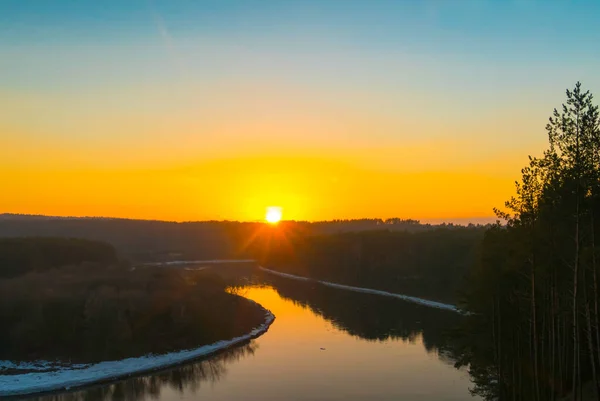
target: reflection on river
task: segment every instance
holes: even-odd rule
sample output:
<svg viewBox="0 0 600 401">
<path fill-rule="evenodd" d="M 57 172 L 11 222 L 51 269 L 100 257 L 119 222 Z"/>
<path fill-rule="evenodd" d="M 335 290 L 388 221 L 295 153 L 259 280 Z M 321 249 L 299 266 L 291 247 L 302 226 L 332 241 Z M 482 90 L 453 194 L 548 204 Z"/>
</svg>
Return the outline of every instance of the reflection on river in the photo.
<svg viewBox="0 0 600 401">
<path fill-rule="evenodd" d="M 240 294 L 254 300 L 273 312 L 277 318 L 267 333 L 245 345 L 227 351 L 204 361 L 192 363 L 166 371 L 78 391 L 37 397 L 40 401 L 103 400 L 174 400 L 184 399 L 223 400 L 322 400 L 473 400 L 468 390 L 470 384 L 467 372 L 453 368 L 454 361 L 438 350 L 445 347 L 446 329 L 454 325 L 459 316 L 451 312 L 424 307 L 395 299 L 329 288 L 308 282 L 302 282 L 276 277 L 267 277 L 261 280 L 261 286 L 253 285 L 234 289 Z"/>
</svg>

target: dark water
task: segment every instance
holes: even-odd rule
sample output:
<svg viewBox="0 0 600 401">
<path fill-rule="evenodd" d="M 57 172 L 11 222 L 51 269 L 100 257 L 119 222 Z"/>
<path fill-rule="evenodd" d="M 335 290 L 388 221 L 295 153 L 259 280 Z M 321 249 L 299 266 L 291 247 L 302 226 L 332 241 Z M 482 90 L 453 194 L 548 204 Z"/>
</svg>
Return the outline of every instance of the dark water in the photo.
<svg viewBox="0 0 600 401">
<path fill-rule="evenodd" d="M 74 392 L 36 397 L 41 400 L 235 400 L 386 400 L 426 401 L 441 400 L 474 400 L 468 390 L 471 385 L 467 372 L 453 368 L 454 362 L 445 350 L 447 328 L 453 326 L 459 317 L 451 312 L 433 309 L 379 296 L 349 292 L 291 280 L 273 278 L 264 286 L 247 286 L 237 290 L 242 295 L 254 300 L 273 312 L 277 318 L 267 333 L 245 345 L 228 351 L 205 361 L 188 364 L 175 369 Z"/>
</svg>

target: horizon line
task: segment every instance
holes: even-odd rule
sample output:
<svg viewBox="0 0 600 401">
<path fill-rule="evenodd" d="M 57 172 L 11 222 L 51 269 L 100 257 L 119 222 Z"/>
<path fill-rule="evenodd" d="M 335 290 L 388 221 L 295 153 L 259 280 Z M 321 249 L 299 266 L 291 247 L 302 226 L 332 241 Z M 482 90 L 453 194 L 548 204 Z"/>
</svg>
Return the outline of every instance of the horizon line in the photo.
<svg viewBox="0 0 600 401">
<path fill-rule="evenodd" d="M 432 218 L 422 219 L 394 217 L 384 218 L 367 217 L 353 218 L 341 218 L 325 220 L 281 220 L 282 223 L 288 222 L 316 224 L 319 223 L 329 223 L 364 220 L 385 221 L 397 219 L 406 222 L 415 222 L 421 225 L 441 225 L 445 224 L 460 225 L 466 225 L 470 224 L 479 225 L 493 224 L 494 221 L 500 221 L 496 216 L 475 216 L 473 217 L 439 218 Z M 212 219 L 206 220 L 169 220 L 149 218 L 114 217 L 108 216 L 96 216 L 54 215 L 2 212 L 0 215 L 0 219 L 4 217 L 25 217 L 53 219 L 82 219 L 124 220 L 154 222 L 172 223 L 176 223 L 180 224 L 185 223 L 266 223 L 265 219 L 247 220 Z M 478 222 L 475 220 L 490 220 L 486 223 Z M 455 222 L 463 220 L 464 224 Z M 432 221 L 438 221 L 436 224 Z"/>
</svg>

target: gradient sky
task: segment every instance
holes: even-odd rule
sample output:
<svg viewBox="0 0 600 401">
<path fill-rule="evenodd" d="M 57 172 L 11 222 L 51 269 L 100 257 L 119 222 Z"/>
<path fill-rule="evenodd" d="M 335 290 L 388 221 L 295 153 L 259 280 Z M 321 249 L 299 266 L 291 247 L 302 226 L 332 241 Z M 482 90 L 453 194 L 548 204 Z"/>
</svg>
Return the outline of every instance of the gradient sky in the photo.
<svg viewBox="0 0 600 401">
<path fill-rule="evenodd" d="M 365 217 L 394 217 L 454 221 L 487 218 L 513 193 L 513 184 L 529 154 L 539 155 L 546 146 L 545 124 L 553 109 L 563 103 L 565 90 L 578 80 L 600 97 L 600 1 L 449 1 L 335 1 L 241 1 L 0 0 L 0 212 L 83 216 L 108 216 L 178 220 L 230 219 L 261 220 L 268 205 L 283 206 L 284 218 L 312 220 Z"/>
</svg>

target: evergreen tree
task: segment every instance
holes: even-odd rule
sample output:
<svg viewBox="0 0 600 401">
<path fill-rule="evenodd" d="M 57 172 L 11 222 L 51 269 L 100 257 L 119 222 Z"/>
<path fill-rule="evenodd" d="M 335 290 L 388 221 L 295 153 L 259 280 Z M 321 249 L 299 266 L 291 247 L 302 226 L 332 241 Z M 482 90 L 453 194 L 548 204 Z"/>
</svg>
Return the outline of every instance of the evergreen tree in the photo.
<svg viewBox="0 0 600 401">
<path fill-rule="evenodd" d="M 506 221 L 505 225 L 497 225 L 486 233 L 482 246 L 480 261 L 471 273 L 469 283 L 465 291 L 464 306 L 470 313 L 467 325 L 480 339 L 464 341 L 462 364 L 468 364 L 476 379 L 474 391 L 490 399 L 554 400 L 569 392 L 573 400 L 580 400 L 583 383 L 593 382 L 599 401 L 598 372 L 600 364 L 600 342 L 598 306 L 596 216 L 599 211 L 600 139 L 598 107 L 593 105 L 591 93 L 582 90 L 579 81 L 573 90 L 566 90 L 567 100 L 560 111 L 555 109 L 547 125 L 549 145 L 542 158 L 529 157 L 529 165 L 522 170 L 521 180 L 516 183 L 516 194 L 505 204 L 506 211 L 497 211 L 498 217 Z M 487 354 L 485 349 L 490 343 L 493 353 Z"/>
</svg>

